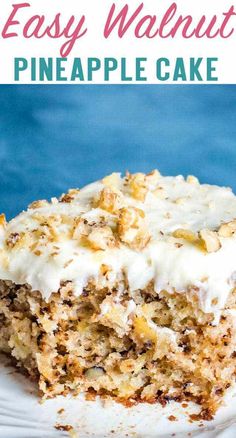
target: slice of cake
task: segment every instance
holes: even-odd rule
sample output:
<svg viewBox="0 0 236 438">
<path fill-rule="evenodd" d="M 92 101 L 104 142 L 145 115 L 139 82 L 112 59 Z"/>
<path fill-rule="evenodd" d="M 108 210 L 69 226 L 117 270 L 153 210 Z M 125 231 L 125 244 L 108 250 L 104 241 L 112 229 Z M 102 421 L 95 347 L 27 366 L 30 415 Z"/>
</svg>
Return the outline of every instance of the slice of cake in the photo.
<svg viewBox="0 0 236 438">
<path fill-rule="evenodd" d="M 26 370 L 31 377 L 37 379 L 41 392 L 47 397 L 90 391 L 105 396 L 109 395 L 126 404 L 141 402 L 161 402 L 191 400 L 202 405 L 202 418 L 210 419 L 215 412 L 226 390 L 234 381 L 236 366 L 236 198 L 230 189 L 200 184 L 196 177 L 163 177 L 157 170 L 149 174 L 128 174 L 123 178 L 115 173 L 80 190 L 70 190 L 59 199 L 36 201 L 29 208 L 7 224 L 3 214 L 0 219 L 0 350 L 12 356 L 17 366 Z"/>
</svg>

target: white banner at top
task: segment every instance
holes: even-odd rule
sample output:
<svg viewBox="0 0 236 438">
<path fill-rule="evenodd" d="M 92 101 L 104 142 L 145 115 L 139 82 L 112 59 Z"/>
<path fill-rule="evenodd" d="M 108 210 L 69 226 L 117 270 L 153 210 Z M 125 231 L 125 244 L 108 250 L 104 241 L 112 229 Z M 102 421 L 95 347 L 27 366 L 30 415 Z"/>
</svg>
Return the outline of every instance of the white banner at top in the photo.
<svg viewBox="0 0 236 438">
<path fill-rule="evenodd" d="M 174 2 L 167 0 L 56 0 L 52 1 L 44 0 L 12 1 L 2 0 L 0 8 L 0 83 L 4 84 L 103 84 L 236 84 L 236 6 L 232 0 L 217 1 L 207 0 L 178 0 Z"/>
</svg>

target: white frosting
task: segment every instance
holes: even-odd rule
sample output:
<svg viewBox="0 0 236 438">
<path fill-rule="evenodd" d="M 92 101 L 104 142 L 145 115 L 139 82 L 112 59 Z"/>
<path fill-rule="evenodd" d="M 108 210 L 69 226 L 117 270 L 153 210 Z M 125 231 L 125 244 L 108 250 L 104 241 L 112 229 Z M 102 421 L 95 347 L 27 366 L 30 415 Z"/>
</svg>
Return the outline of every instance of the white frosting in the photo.
<svg viewBox="0 0 236 438">
<path fill-rule="evenodd" d="M 200 305 L 205 312 L 214 312 L 216 317 L 224 306 L 235 281 L 236 263 L 236 237 L 220 238 L 221 249 L 212 253 L 203 252 L 197 246 L 172 236 L 173 231 L 180 228 L 196 232 L 203 229 L 216 230 L 220 225 L 236 218 L 236 198 L 230 189 L 207 185 L 193 184 L 186 182 L 182 176 L 175 177 L 160 177 L 157 186 L 162 188 L 160 197 L 155 195 L 151 187 L 144 202 L 138 201 L 130 196 L 124 182 L 120 179 L 120 187 L 124 194 L 126 204 L 144 210 L 151 239 L 143 250 L 135 250 L 124 244 L 114 248 L 101 251 L 96 251 L 81 245 L 71 237 L 42 245 L 40 255 L 35 255 L 29 248 L 27 244 L 15 249 L 8 248 L 5 244 L 5 239 L 12 233 L 29 232 L 39 225 L 34 219 L 35 213 L 47 217 L 54 215 L 63 215 L 67 217 L 82 217 L 95 222 L 102 216 L 111 222 L 115 219 L 112 214 L 98 208 L 92 208 L 92 200 L 104 187 L 103 182 L 96 182 L 86 187 L 79 192 L 71 203 L 61 203 L 54 199 L 46 205 L 35 209 L 29 209 L 10 221 L 4 231 L 0 233 L 0 278 L 20 284 L 27 283 L 35 290 L 39 290 L 47 300 L 51 293 L 58 290 L 62 281 L 71 280 L 75 286 L 75 293 L 80 294 L 90 279 L 98 280 L 102 263 L 110 267 L 109 281 L 113 283 L 122 276 L 122 272 L 126 273 L 130 289 L 134 291 L 145 287 L 153 279 L 156 293 L 162 290 L 184 292 L 193 286 L 199 288 Z M 58 224 L 59 234 L 67 230 L 67 225 Z M 219 299 L 213 305 L 212 301 L 215 298 Z M 183 245 L 178 248 L 177 241 Z"/>
</svg>

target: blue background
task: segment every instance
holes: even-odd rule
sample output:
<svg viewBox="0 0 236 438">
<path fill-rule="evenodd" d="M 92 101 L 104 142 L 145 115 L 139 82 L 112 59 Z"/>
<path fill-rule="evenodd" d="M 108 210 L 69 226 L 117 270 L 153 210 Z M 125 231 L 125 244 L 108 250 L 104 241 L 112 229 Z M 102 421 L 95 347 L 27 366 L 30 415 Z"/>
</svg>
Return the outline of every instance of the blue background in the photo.
<svg viewBox="0 0 236 438">
<path fill-rule="evenodd" d="M 113 171 L 148 171 L 156 167 L 164 174 L 196 174 L 202 182 L 230 185 L 236 190 L 235 166 L 236 162 L 236 86 L 80 86 L 14 86 L 0 86 L 0 209 L 10 218 L 24 208 L 33 200 L 56 196 L 70 187 L 80 187 L 87 183 Z"/>
</svg>

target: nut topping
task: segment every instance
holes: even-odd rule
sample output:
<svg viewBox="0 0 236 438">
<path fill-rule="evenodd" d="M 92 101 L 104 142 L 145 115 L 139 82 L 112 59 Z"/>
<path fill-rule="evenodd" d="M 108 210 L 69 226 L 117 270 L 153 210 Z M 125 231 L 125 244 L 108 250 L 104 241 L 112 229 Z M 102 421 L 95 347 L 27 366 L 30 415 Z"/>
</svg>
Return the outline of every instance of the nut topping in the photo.
<svg viewBox="0 0 236 438">
<path fill-rule="evenodd" d="M 94 250 L 105 250 L 108 248 L 114 248 L 117 243 L 114 235 L 112 230 L 109 226 L 102 222 L 89 224 L 86 219 L 79 218 L 76 222 L 73 235 L 73 239 L 79 240 L 80 244 L 84 244 L 84 245 L 89 247 Z"/>
<path fill-rule="evenodd" d="M 118 223 L 118 235 L 121 241 L 127 244 L 130 248 L 142 250 L 141 249 L 145 248 L 151 237 L 147 229 L 145 218 L 145 213 L 140 209 L 133 207 L 126 208 L 121 208 Z"/>
<path fill-rule="evenodd" d="M 178 229 L 174 231 L 172 235 L 176 238 L 180 238 L 185 240 L 190 243 L 197 243 L 198 239 L 198 235 L 190 230 L 182 229 Z"/>
<path fill-rule="evenodd" d="M 233 221 L 223 224 L 220 227 L 218 233 L 220 237 L 231 237 L 236 231 L 236 220 L 233 220 Z"/>
<path fill-rule="evenodd" d="M 131 175 L 132 174 L 127 174 L 128 182 L 128 186 L 132 197 L 140 201 L 144 202 L 148 191 L 148 187 L 147 182 L 146 175 L 142 173 L 138 173 Z"/>
<path fill-rule="evenodd" d="M 221 247 L 221 243 L 218 236 L 216 232 L 210 230 L 204 229 L 199 232 L 199 236 L 203 244 L 204 248 L 208 253 L 217 252 Z"/>
<path fill-rule="evenodd" d="M 76 195 L 79 195 L 77 194 L 81 191 L 78 189 L 71 189 L 65 194 L 64 194 L 60 197 L 59 202 L 64 203 L 70 203 L 74 200 Z"/>
<path fill-rule="evenodd" d="M 100 208 L 103 209 L 108 212 L 113 214 L 118 212 L 120 208 L 124 207 L 124 199 L 123 195 L 120 191 L 113 188 L 113 189 L 106 187 L 101 192 L 99 196 L 99 198 L 97 202 L 95 200 L 95 205 Z"/>
<path fill-rule="evenodd" d="M 97 250 L 105 250 L 108 248 L 114 248 L 116 245 L 116 241 L 112 231 L 110 227 L 108 226 L 104 226 L 106 227 L 98 227 L 93 229 L 89 234 L 87 238 L 90 245 L 92 249 Z"/>
<path fill-rule="evenodd" d="M 37 200 L 39 201 L 35 201 L 31 203 L 28 207 L 30 209 L 35 209 L 48 206 L 49 204 L 47 200 Z"/>
<path fill-rule="evenodd" d="M 203 249 L 209 253 L 215 252 L 219 250 L 221 248 L 221 244 L 218 236 L 216 232 L 209 230 L 205 229 L 200 231 L 199 233 L 195 233 L 190 230 L 180 229 L 178 229 L 173 232 L 173 237 L 177 238 L 181 238 L 187 241 L 188 242 L 193 244 Z"/>
<path fill-rule="evenodd" d="M 22 236 L 18 233 L 11 233 L 7 239 L 6 240 L 6 245 L 10 248 L 14 248 L 19 241 L 21 237 Z"/>
</svg>

